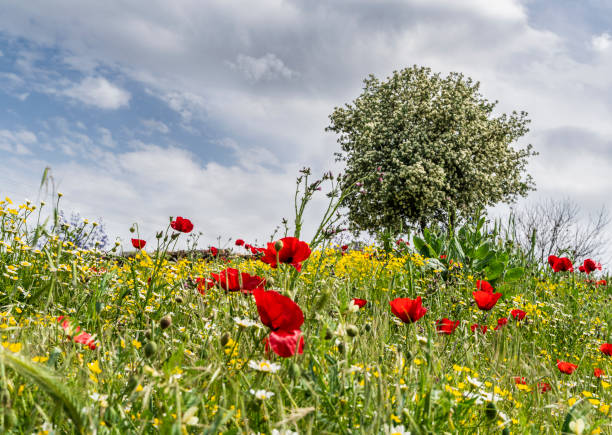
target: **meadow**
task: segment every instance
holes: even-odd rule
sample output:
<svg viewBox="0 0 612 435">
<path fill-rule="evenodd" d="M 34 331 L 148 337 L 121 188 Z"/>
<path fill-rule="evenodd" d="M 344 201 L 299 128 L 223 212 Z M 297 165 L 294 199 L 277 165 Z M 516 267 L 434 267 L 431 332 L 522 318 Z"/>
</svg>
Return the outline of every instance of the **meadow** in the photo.
<svg viewBox="0 0 612 435">
<path fill-rule="evenodd" d="M 451 233 L 431 230 L 405 240 L 389 239 L 378 245 L 336 244 L 329 238 L 310 244 L 289 235 L 256 247 L 240 239 L 239 229 L 230 245 L 176 257 L 170 255 L 178 242 L 196 230 L 187 218 L 176 217 L 151 240 L 141 240 L 135 225 L 132 255 L 121 255 L 116 245 L 111 251 L 81 248 L 74 243 L 74 229 L 56 222 L 41 222 L 41 203 L 17 204 L 7 198 L 0 202 L 0 425 L 3 433 L 34 434 L 396 434 L 611 434 L 612 376 L 612 291 L 596 260 L 569 259 L 559 252 L 540 265 L 530 252 L 519 251 L 508 232 L 477 217 Z M 80 241 L 97 225 L 89 221 L 79 231 Z"/>
</svg>

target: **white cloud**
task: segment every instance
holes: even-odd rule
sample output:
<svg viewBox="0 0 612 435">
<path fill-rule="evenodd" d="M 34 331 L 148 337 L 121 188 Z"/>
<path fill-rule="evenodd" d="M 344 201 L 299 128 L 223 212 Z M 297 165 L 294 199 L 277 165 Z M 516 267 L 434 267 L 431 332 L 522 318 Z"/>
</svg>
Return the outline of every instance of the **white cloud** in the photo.
<svg viewBox="0 0 612 435">
<path fill-rule="evenodd" d="M 113 148 L 116 147 L 116 143 L 113 138 L 112 135 L 111 131 L 109 129 L 102 127 L 98 127 L 98 131 L 100 134 L 100 143 L 105 146 L 109 148 Z"/>
<path fill-rule="evenodd" d="M 180 215 L 192 219 L 196 231 L 203 231 L 202 246 L 216 243 L 216 238 L 240 237 L 249 241 L 262 243 L 267 240 L 283 216 L 291 219 L 294 184 L 285 181 L 296 176 L 298 168 L 292 165 L 282 169 L 267 169 L 253 162 L 244 167 L 240 163 L 227 167 L 212 163 L 201 164 L 198 158 L 190 152 L 174 147 L 165 148 L 156 145 L 139 143 L 131 150 L 114 154 L 105 150 L 92 162 L 84 164 L 75 161 L 52 165 L 52 172 L 60 191 L 64 192 L 63 207 L 67 210 L 77 210 L 84 216 L 95 218 L 102 214 L 110 234 L 121 236 L 124 241 L 129 241 L 130 235 L 128 229 L 133 222 L 138 222 L 144 238 L 152 239 L 155 233 L 168 224 L 167 217 Z M 36 197 L 36 188 L 30 180 L 37 179 L 49 162 L 34 159 L 27 163 L 23 160 L 0 160 L 0 171 L 18 187 L 24 185 L 30 188 L 13 188 L 14 194 L 23 197 Z M 317 212 L 325 198 L 323 192 L 315 198 L 315 206 L 307 210 L 306 237 L 310 236 L 316 223 Z"/>
<path fill-rule="evenodd" d="M 31 145 L 37 143 L 38 140 L 36 134 L 28 130 L 16 130 L 14 131 L 3 129 L 0 132 L 0 149 L 9 152 L 19 155 L 29 155 L 33 153 L 25 144 Z"/>
<path fill-rule="evenodd" d="M 591 40 L 591 45 L 594 50 L 603 52 L 607 50 L 612 44 L 612 39 L 609 33 L 605 32 L 598 35 L 594 35 Z"/>
<path fill-rule="evenodd" d="M 268 53 L 263 56 L 258 58 L 242 54 L 238 54 L 235 61 L 229 63 L 231 68 L 239 71 L 249 80 L 253 82 L 264 80 L 272 80 L 280 78 L 288 79 L 296 76 L 296 73 L 287 67 L 282 60 L 272 53 Z"/>
<path fill-rule="evenodd" d="M 62 94 L 80 101 L 85 104 L 95 106 L 102 109 L 114 110 L 128 105 L 132 94 L 111 83 L 103 77 L 86 77 L 80 82 L 60 92 Z"/>
<path fill-rule="evenodd" d="M 166 134 L 170 132 L 169 128 L 164 122 L 152 119 L 144 119 L 140 122 L 148 129 L 147 134 L 151 134 L 155 132 Z"/>
</svg>

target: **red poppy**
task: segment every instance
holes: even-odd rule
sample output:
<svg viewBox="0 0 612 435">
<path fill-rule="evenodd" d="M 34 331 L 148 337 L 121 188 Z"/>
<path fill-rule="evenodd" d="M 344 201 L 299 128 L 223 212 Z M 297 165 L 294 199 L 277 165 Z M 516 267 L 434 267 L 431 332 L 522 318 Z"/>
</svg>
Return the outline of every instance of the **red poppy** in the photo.
<svg viewBox="0 0 612 435">
<path fill-rule="evenodd" d="M 492 309 L 496 304 L 499 299 L 502 295 L 501 293 L 493 293 L 493 288 L 485 281 L 478 281 L 477 285 L 482 283 L 483 284 L 479 287 L 483 289 L 478 291 L 473 292 L 473 296 L 479 309 L 488 311 Z"/>
<path fill-rule="evenodd" d="M 178 216 L 175 220 L 171 222 L 171 226 L 174 230 L 185 233 L 188 233 L 192 231 L 194 227 L 190 220 L 189 219 L 185 219 L 180 216 Z"/>
<path fill-rule="evenodd" d="M 274 291 L 268 291 L 256 289 L 253 293 L 261 321 L 273 331 L 283 330 L 284 331 L 292 331 L 300 328 L 304 321 L 304 316 L 302 311 L 298 305 L 289 298 Z"/>
<path fill-rule="evenodd" d="M 525 377 L 513 377 L 514 382 L 518 385 L 520 384 L 522 385 L 526 385 L 527 383 Z"/>
<path fill-rule="evenodd" d="M 445 254 L 441 255 L 438 257 L 441 259 L 446 259 L 447 257 L 447 255 L 443 255 Z"/>
<path fill-rule="evenodd" d="M 78 326 L 75 328 L 65 316 L 59 316 L 57 320 L 67 337 L 75 342 L 88 346 L 92 350 L 96 350 L 96 345 L 94 337 L 90 334 L 85 332 Z"/>
<path fill-rule="evenodd" d="M 497 322 L 497 326 L 493 329 L 495 330 L 499 330 L 500 329 L 508 323 L 508 318 L 499 318 Z"/>
<path fill-rule="evenodd" d="M 227 268 L 218 273 L 211 273 L 212 278 L 225 290 L 230 292 L 241 291 L 244 293 L 252 293 L 253 290 L 258 289 L 263 289 L 265 285 L 265 279 L 258 276 L 252 276 L 249 274 L 244 272 L 240 273 L 238 269 L 232 268 Z"/>
<path fill-rule="evenodd" d="M 483 333 L 481 334 L 485 334 L 488 329 L 488 326 L 486 325 L 472 324 L 470 327 L 471 331 L 474 332 L 478 329 Z"/>
<path fill-rule="evenodd" d="M 596 270 L 601 270 L 602 267 L 601 264 L 596 262 L 591 259 L 588 259 L 584 260 L 583 265 L 579 267 L 580 272 L 585 272 L 587 275 Z"/>
<path fill-rule="evenodd" d="M 299 329 L 294 329 L 296 330 L 288 331 L 281 330 L 271 332 L 269 336 L 265 340 L 265 347 L 267 352 L 270 349 L 283 358 L 287 358 L 296 354 L 294 353 L 303 354 L 304 340 L 302 333 Z"/>
<path fill-rule="evenodd" d="M 238 246 L 243 246 L 245 243 L 246 242 L 242 239 L 238 239 L 235 241 L 235 245 Z"/>
<path fill-rule="evenodd" d="M 367 303 L 367 300 L 358 298 L 353 298 L 352 300 L 353 304 L 359 307 L 359 308 L 363 308 Z"/>
<path fill-rule="evenodd" d="M 548 391 L 552 390 L 552 389 L 551 385 L 545 382 L 541 382 L 537 384 L 540 393 L 544 393 Z"/>
<path fill-rule="evenodd" d="M 415 322 L 425 315 L 427 308 L 423 307 L 421 298 L 420 296 L 415 299 L 403 298 L 397 298 L 391 301 L 390 300 L 391 312 L 405 323 L 411 323 Z"/>
<path fill-rule="evenodd" d="M 218 254 L 218 249 L 215 247 L 210 247 L 209 250 L 210 254 L 214 257 L 216 257 Z"/>
<path fill-rule="evenodd" d="M 215 283 L 213 280 L 206 278 L 198 277 L 197 279 L 196 277 L 197 290 L 198 290 L 200 294 L 204 295 L 206 290 L 210 289 L 210 288 L 214 287 Z"/>
<path fill-rule="evenodd" d="M 522 310 L 518 309 L 513 309 L 510 314 L 515 320 L 520 321 L 524 319 L 526 315 L 526 312 Z"/>
<path fill-rule="evenodd" d="M 566 257 L 562 257 L 560 258 L 552 255 L 548 257 L 548 261 L 554 272 L 568 271 L 573 272 L 573 267 L 572 263 L 570 259 Z"/>
<path fill-rule="evenodd" d="M 477 290 L 484 291 L 491 293 L 494 291 L 494 290 L 490 283 L 486 281 L 482 280 L 477 280 L 476 285 Z"/>
<path fill-rule="evenodd" d="M 348 245 L 343 245 L 342 244 L 341 249 L 343 252 L 347 250 L 348 250 L 349 245 L 348 247 Z"/>
<path fill-rule="evenodd" d="M 596 282 L 596 286 L 602 285 L 605 286 L 607 285 L 607 281 L 604 279 L 602 279 Z"/>
<path fill-rule="evenodd" d="M 299 272 L 301 269 L 301 263 L 307 259 L 310 255 L 311 251 L 307 243 L 300 240 L 294 237 L 283 237 L 280 241 L 268 243 L 265 249 L 259 248 L 258 251 L 264 253 L 264 256 L 259 259 L 268 264 L 273 268 L 277 268 L 277 261 L 281 263 L 290 264 Z M 282 245 L 278 254 L 275 245 Z"/>
<path fill-rule="evenodd" d="M 599 348 L 601 352 L 608 356 L 612 356 L 612 343 L 604 343 Z"/>
<path fill-rule="evenodd" d="M 145 246 L 147 242 L 144 240 L 140 239 L 136 239 L 132 238 L 131 241 L 133 247 L 137 249 L 143 249 Z"/>
<path fill-rule="evenodd" d="M 452 321 L 447 318 L 443 318 L 443 319 L 437 321 L 436 324 L 436 328 L 439 333 L 445 334 L 449 335 L 453 333 L 458 326 L 460 322 L 459 320 L 455 321 Z"/>
<path fill-rule="evenodd" d="M 565 374 L 571 374 L 576 370 L 578 366 L 569 362 L 561 361 L 557 359 L 557 366 L 560 371 Z"/>
<path fill-rule="evenodd" d="M 602 369 L 598 368 L 594 368 L 594 376 L 598 378 L 600 378 L 603 374 L 604 376 L 604 371 Z"/>
</svg>

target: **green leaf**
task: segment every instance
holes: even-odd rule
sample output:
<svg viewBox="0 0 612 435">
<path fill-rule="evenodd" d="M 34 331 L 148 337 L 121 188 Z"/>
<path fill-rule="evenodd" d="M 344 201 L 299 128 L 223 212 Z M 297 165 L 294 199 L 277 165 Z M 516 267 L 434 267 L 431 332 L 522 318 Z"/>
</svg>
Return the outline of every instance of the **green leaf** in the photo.
<svg viewBox="0 0 612 435">
<path fill-rule="evenodd" d="M 497 261 L 495 261 L 485 268 L 485 273 L 488 280 L 492 280 L 496 279 L 500 277 L 504 269 L 504 263 Z"/>
<path fill-rule="evenodd" d="M 512 268 L 507 270 L 504 277 L 506 281 L 512 282 L 517 280 L 521 278 L 524 274 L 524 268 L 520 267 L 515 267 L 517 268 Z"/>
<path fill-rule="evenodd" d="M 489 243 L 484 242 L 486 243 L 481 244 L 476 250 L 474 254 L 474 257 L 479 260 L 482 260 L 486 257 L 490 250 L 490 247 Z"/>
<path fill-rule="evenodd" d="M 437 256 L 435 252 L 431 246 L 422 239 L 414 235 L 413 239 L 413 243 L 418 252 L 424 257 L 427 258 L 436 258 Z"/>
</svg>

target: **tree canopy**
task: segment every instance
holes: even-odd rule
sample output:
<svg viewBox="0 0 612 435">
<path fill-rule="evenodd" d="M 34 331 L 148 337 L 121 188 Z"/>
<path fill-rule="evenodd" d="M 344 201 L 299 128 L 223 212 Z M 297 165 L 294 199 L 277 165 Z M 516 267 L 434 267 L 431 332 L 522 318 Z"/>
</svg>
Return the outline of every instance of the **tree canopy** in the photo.
<svg viewBox="0 0 612 435">
<path fill-rule="evenodd" d="M 479 92 L 479 83 L 456 72 L 444 77 L 433 73 L 429 68 L 413 66 L 394 73 L 384 82 L 371 75 L 365 80 L 362 94 L 350 104 L 335 108 L 330 117 L 331 124 L 325 130 L 337 133 L 342 152 L 336 153 L 337 160 L 345 162 L 346 167 L 342 179 L 342 187 L 347 194 L 344 204 L 348 210 L 348 218 L 352 229 L 374 232 L 383 229 L 399 232 L 401 228 L 418 226 L 422 228 L 433 223 L 454 223 L 457 219 L 468 216 L 485 207 L 502 202 L 510 202 L 534 189 L 532 178 L 524 173 L 528 157 L 535 155 L 530 144 L 517 150 L 510 145 L 528 132 L 527 112 L 513 112 L 509 115 L 493 113 L 497 102 L 489 102 Z"/>
</svg>

